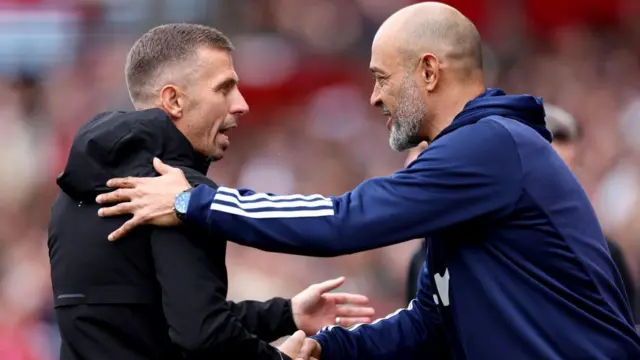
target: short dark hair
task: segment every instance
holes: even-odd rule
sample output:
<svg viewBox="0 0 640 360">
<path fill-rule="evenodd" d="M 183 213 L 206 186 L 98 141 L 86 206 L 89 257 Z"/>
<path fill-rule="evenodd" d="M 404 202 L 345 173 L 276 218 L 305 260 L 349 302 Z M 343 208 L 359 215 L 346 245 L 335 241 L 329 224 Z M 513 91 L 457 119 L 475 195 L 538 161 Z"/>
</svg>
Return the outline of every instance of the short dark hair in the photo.
<svg viewBox="0 0 640 360">
<path fill-rule="evenodd" d="M 134 103 L 150 101 L 153 96 L 152 91 L 153 81 L 158 77 L 158 73 L 165 66 L 178 63 L 187 60 L 196 54 L 198 48 L 205 46 L 228 51 L 233 51 L 233 46 L 230 40 L 220 31 L 214 28 L 198 24 L 177 23 L 158 26 L 150 30 L 139 38 L 134 44 L 128 54 L 125 67 L 126 83 L 131 99 Z"/>
<path fill-rule="evenodd" d="M 544 104 L 546 128 L 552 133 L 553 141 L 561 143 L 567 143 L 581 140 L 582 133 L 580 125 L 573 115 L 559 107 L 548 103 Z"/>
</svg>

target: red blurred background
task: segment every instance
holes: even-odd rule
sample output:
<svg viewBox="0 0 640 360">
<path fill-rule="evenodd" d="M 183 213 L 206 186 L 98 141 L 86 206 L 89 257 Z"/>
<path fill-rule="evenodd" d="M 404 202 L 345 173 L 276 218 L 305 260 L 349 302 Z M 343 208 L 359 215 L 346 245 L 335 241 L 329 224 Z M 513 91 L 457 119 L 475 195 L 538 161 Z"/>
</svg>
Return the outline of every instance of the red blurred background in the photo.
<svg viewBox="0 0 640 360">
<path fill-rule="evenodd" d="M 46 229 L 51 203 L 56 193 L 55 177 L 63 167 L 74 131 L 95 113 L 110 109 L 130 109 L 123 76 L 124 57 L 134 40 L 152 26 L 169 22 L 195 22 L 213 25 L 230 35 L 236 47 L 235 62 L 251 111 L 231 138 L 233 144 L 228 157 L 213 166 L 210 175 L 219 183 L 279 192 L 318 192 L 329 195 L 342 193 L 368 177 L 389 174 L 403 166 L 405 155 L 389 151 L 384 120 L 367 102 L 373 84 L 368 69 L 370 43 L 379 24 L 394 11 L 414 1 L 390 0 L 83 0 L 1 0 L 0 5 L 0 289 L 0 360 L 56 359 L 59 341 L 52 312 L 46 243 Z M 476 23 L 484 39 L 487 85 L 502 87 L 510 92 L 534 94 L 573 113 L 584 129 L 577 174 L 593 202 L 606 233 L 621 245 L 636 279 L 640 279 L 640 1 L 630 0 L 444 0 L 459 9 Z M 345 290 L 362 292 L 372 299 L 382 315 L 402 306 L 408 260 L 417 245 L 416 241 L 383 249 L 334 259 L 314 259 L 266 253 L 236 246 L 228 248 L 231 299 L 265 299 L 272 296 L 291 296 L 313 282 L 342 274 L 348 278 Z"/>
</svg>

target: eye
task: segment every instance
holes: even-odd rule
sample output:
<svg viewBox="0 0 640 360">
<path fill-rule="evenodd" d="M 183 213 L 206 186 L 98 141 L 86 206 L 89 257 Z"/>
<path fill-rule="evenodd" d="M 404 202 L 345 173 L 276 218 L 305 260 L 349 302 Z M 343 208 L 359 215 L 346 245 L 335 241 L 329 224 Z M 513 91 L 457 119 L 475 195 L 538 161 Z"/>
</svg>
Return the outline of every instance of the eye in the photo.
<svg viewBox="0 0 640 360">
<path fill-rule="evenodd" d="M 386 84 L 388 79 L 388 77 L 384 76 L 376 75 L 375 78 L 375 82 L 381 86 Z"/>
<path fill-rule="evenodd" d="M 227 84 L 221 88 L 221 92 L 225 95 L 227 95 L 232 91 L 235 86 L 235 84 L 231 83 L 229 83 Z"/>
<path fill-rule="evenodd" d="M 214 89 L 216 92 L 220 92 L 224 95 L 226 96 L 227 95 L 237 86 L 237 82 L 235 80 L 231 79 L 224 82 L 218 86 Z"/>
</svg>

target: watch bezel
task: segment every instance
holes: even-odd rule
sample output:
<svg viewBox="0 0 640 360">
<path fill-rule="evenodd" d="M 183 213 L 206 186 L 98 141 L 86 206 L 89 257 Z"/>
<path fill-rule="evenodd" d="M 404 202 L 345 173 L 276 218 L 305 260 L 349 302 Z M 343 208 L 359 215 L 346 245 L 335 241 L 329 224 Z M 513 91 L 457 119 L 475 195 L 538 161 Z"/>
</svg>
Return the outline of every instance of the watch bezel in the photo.
<svg viewBox="0 0 640 360">
<path fill-rule="evenodd" d="M 183 220 L 183 219 L 186 214 L 188 207 L 188 203 L 190 198 L 190 194 L 193 190 L 194 188 L 193 187 L 179 193 L 176 197 L 174 201 L 174 204 L 173 209 L 178 219 Z M 179 201 L 185 201 L 186 203 L 186 207 L 183 212 L 178 209 L 177 205 Z M 182 198 L 186 196 L 188 197 L 184 200 Z"/>
</svg>

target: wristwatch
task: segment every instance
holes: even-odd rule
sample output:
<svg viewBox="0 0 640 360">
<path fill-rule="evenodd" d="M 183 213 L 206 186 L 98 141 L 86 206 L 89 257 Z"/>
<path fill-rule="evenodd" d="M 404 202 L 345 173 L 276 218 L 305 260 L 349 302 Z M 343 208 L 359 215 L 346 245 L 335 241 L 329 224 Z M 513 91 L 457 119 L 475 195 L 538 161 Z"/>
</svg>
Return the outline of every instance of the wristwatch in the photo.
<svg viewBox="0 0 640 360">
<path fill-rule="evenodd" d="M 194 188 L 190 188 L 182 192 L 177 195 L 174 201 L 174 211 L 176 216 L 179 220 L 183 221 L 188 209 L 189 204 L 190 200 L 191 194 Z"/>
</svg>

